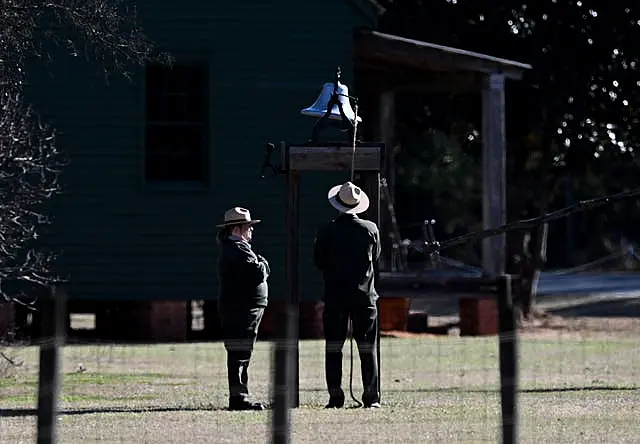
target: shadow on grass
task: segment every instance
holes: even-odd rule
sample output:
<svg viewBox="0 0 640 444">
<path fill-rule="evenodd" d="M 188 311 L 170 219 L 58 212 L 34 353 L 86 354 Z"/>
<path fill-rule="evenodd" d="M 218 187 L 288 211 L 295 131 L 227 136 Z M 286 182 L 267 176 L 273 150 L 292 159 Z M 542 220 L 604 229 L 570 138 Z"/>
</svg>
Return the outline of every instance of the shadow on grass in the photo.
<svg viewBox="0 0 640 444">
<path fill-rule="evenodd" d="M 90 414 L 113 413 L 153 413 L 176 412 L 217 411 L 227 411 L 227 407 L 209 407 L 205 406 L 195 407 L 168 407 L 153 406 L 141 408 L 123 408 L 117 407 L 111 408 L 107 407 L 103 408 L 71 409 L 63 409 L 58 412 L 58 415 L 63 416 L 67 415 L 69 416 Z M 20 417 L 37 416 L 37 409 L 31 408 L 10 408 L 8 409 L 0 409 L 0 417 Z"/>
<path fill-rule="evenodd" d="M 581 386 L 576 387 L 561 387 L 539 388 L 533 388 L 519 389 L 518 393 L 551 393 L 574 392 L 605 391 L 640 391 L 640 387 L 632 386 Z M 382 390 L 382 394 L 405 393 L 474 393 L 497 394 L 500 392 L 500 387 L 489 389 L 457 387 L 446 387 L 442 388 L 417 388 L 413 389 L 409 388 L 396 389 L 390 388 L 386 390 Z M 322 389 L 301 389 L 300 392 L 318 392 L 323 391 Z"/>
<path fill-rule="evenodd" d="M 227 407 L 209 407 L 205 406 L 189 407 L 168 407 L 154 406 L 142 408 L 121 408 L 117 407 L 111 408 L 64 409 L 59 411 L 57 415 L 66 416 L 112 413 L 130 413 L 134 414 L 147 413 L 216 411 L 227 411 Z M 640 387 L 608 386 L 583 386 L 581 387 L 560 387 L 519 389 L 518 393 L 554 393 L 604 391 L 640 391 Z M 466 393 L 499 394 L 501 389 L 483 389 L 456 387 L 442 388 L 406 389 L 392 389 L 382 392 L 383 399 L 386 393 Z M 37 416 L 37 409 L 31 408 L 8 408 L 0 409 L 0 417 L 22 417 Z M 311 392 L 320 391 L 319 389 L 302 389 L 301 392 Z M 361 407 L 356 406 L 344 407 L 350 409 L 356 409 Z M 274 406 L 268 405 L 266 411 L 271 410 Z"/>
<path fill-rule="evenodd" d="M 597 386 L 593 387 L 574 387 L 552 388 L 519 389 L 519 393 L 543 393 L 566 392 L 594 391 L 636 391 L 640 390 L 640 387 L 631 387 L 609 386 Z"/>
</svg>

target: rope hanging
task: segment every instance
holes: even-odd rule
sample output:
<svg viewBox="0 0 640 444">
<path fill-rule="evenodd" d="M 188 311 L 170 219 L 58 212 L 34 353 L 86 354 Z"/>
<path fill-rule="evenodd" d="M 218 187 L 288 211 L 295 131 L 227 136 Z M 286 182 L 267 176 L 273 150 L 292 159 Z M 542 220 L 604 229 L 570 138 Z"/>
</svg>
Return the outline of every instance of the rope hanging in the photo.
<svg viewBox="0 0 640 444">
<path fill-rule="evenodd" d="M 355 161 L 356 149 L 357 132 L 358 116 L 358 105 L 357 100 L 353 100 L 355 101 L 354 112 L 353 132 L 352 145 L 352 151 L 351 170 L 350 181 L 353 182 L 354 180 Z"/>
</svg>

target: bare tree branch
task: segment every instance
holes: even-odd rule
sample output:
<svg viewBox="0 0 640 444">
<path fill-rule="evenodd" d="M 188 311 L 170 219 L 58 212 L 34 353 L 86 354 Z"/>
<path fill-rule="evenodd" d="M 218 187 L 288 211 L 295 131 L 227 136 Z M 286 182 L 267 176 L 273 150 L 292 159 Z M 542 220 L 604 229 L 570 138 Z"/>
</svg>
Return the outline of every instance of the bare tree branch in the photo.
<svg viewBox="0 0 640 444">
<path fill-rule="evenodd" d="M 119 73 L 128 77 L 130 73 L 127 68 L 133 65 L 139 65 L 151 60 L 170 62 L 169 54 L 157 53 L 151 41 L 137 24 L 136 9 L 132 2 L 124 0 L 3 0 L 0 6 L 0 62 L 8 73 L 11 66 L 18 66 L 17 71 L 13 75 L 19 74 L 26 57 L 37 56 L 52 56 L 46 52 L 49 43 L 64 47 L 72 57 L 83 54 L 88 58 L 98 60 L 107 72 Z"/>
<path fill-rule="evenodd" d="M 64 164 L 64 159 L 55 144 L 55 131 L 41 123 L 31 108 L 24 105 L 21 89 L 8 86 L 0 87 L 0 239 L 2 239 L 0 251 L 0 295 L 9 298 L 4 283 L 14 283 L 18 281 L 47 285 L 53 277 L 49 271 L 54 256 L 35 249 L 35 242 L 39 236 L 39 228 L 49 221 L 41 211 L 44 203 L 60 190 L 58 181 L 59 175 Z"/>
<path fill-rule="evenodd" d="M 55 130 L 42 122 L 25 100 L 24 89 L 27 62 L 35 58 L 52 61 L 62 48 L 72 57 L 82 55 L 99 63 L 106 72 L 130 76 L 129 67 L 151 61 L 170 62 L 170 56 L 156 52 L 152 43 L 137 24 L 135 7 L 127 0 L 0 0 L 0 297 L 30 306 L 25 295 L 33 286 L 48 286 L 60 280 L 53 271 L 55 254 L 44 250 L 38 242 L 42 227 L 50 222 L 45 211 L 45 203 L 60 191 L 59 177 L 66 161 L 56 143 Z"/>
</svg>

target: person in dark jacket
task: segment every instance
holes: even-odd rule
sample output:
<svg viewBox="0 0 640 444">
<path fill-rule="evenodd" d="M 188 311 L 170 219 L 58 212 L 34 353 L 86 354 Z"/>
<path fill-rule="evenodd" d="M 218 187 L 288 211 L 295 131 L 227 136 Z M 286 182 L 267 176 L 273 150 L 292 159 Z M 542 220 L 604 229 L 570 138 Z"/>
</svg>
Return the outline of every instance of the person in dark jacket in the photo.
<svg viewBox="0 0 640 444">
<path fill-rule="evenodd" d="M 334 220 L 319 229 L 314 243 L 314 258 L 316 266 L 322 272 L 324 283 L 324 306 L 323 323 L 325 339 L 325 369 L 329 400 L 325 408 L 340 408 L 344 406 L 345 397 L 342 387 L 342 352 L 347 335 L 349 318 L 352 324 L 352 333 L 358 347 L 364 391 L 362 399 L 365 408 L 380 408 L 380 395 L 378 389 L 379 372 L 377 358 L 377 294 L 374 281 L 374 263 L 378 260 L 381 251 L 379 230 L 375 223 L 359 218 L 357 214 L 366 211 L 369 205 L 369 198 L 362 190 L 351 182 L 331 188 L 328 194 L 328 201 L 341 213 Z"/>
<path fill-rule="evenodd" d="M 236 206 L 224 214 L 224 223 L 217 225 L 219 229 L 217 240 L 222 249 L 218 261 L 218 276 L 220 288 L 218 300 L 218 305 L 225 348 L 227 352 L 228 385 L 229 389 L 229 410 L 262 410 L 266 407 L 261 403 L 249 401 L 248 378 L 248 368 L 255 343 L 259 326 L 268 303 L 268 287 L 267 280 L 270 274 L 268 261 L 253 251 L 250 243 L 252 239 L 253 225 L 261 221 L 252 219 L 249 210 Z"/>
</svg>

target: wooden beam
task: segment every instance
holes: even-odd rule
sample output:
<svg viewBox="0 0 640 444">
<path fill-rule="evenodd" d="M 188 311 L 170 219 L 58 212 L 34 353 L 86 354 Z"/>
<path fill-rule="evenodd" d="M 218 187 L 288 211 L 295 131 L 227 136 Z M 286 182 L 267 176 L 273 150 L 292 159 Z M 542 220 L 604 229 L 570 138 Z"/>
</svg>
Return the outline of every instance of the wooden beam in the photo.
<svg viewBox="0 0 640 444">
<path fill-rule="evenodd" d="M 355 53 L 359 58 L 391 62 L 407 66 L 421 67 L 429 70 L 450 72 L 463 71 L 473 71 L 487 74 L 500 73 L 511 79 L 522 79 L 523 71 L 531 69 L 530 65 L 474 52 L 401 37 L 399 36 L 366 30 L 357 30 L 355 36 Z"/>
<path fill-rule="evenodd" d="M 457 94 L 476 93 L 482 90 L 483 86 L 482 76 L 475 73 L 452 73 L 447 75 L 441 75 L 423 78 L 419 81 L 400 83 L 394 88 L 396 92 L 425 93 L 452 93 Z"/>
<path fill-rule="evenodd" d="M 482 154 L 483 176 L 483 228 L 486 229 L 498 227 L 506 223 L 506 145 L 505 122 L 505 76 L 498 73 L 485 76 L 482 94 L 482 126 L 483 148 Z M 482 247 L 482 263 L 486 271 L 495 275 L 504 273 L 506 258 L 506 235 L 496 236 L 484 239 Z"/>
<path fill-rule="evenodd" d="M 353 147 L 345 144 L 339 145 L 333 145 L 328 144 L 320 146 L 302 145 L 288 145 L 286 152 L 285 166 L 289 170 L 301 171 L 305 170 L 312 171 L 327 171 L 350 170 L 354 162 L 354 170 L 380 170 L 383 156 L 381 144 L 361 144 L 356 147 L 354 157 Z"/>
<path fill-rule="evenodd" d="M 397 65 L 380 62 L 374 62 L 358 60 L 356 67 L 360 71 L 359 90 L 362 94 L 363 87 L 377 94 L 386 91 L 394 91 L 398 93 L 452 93 L 456 94 L 475 93 L 482 91 L 484 74 L 473 72 L 437 72 L 422 68 L 412 69 L 399 69 Z"/>
</svg>

